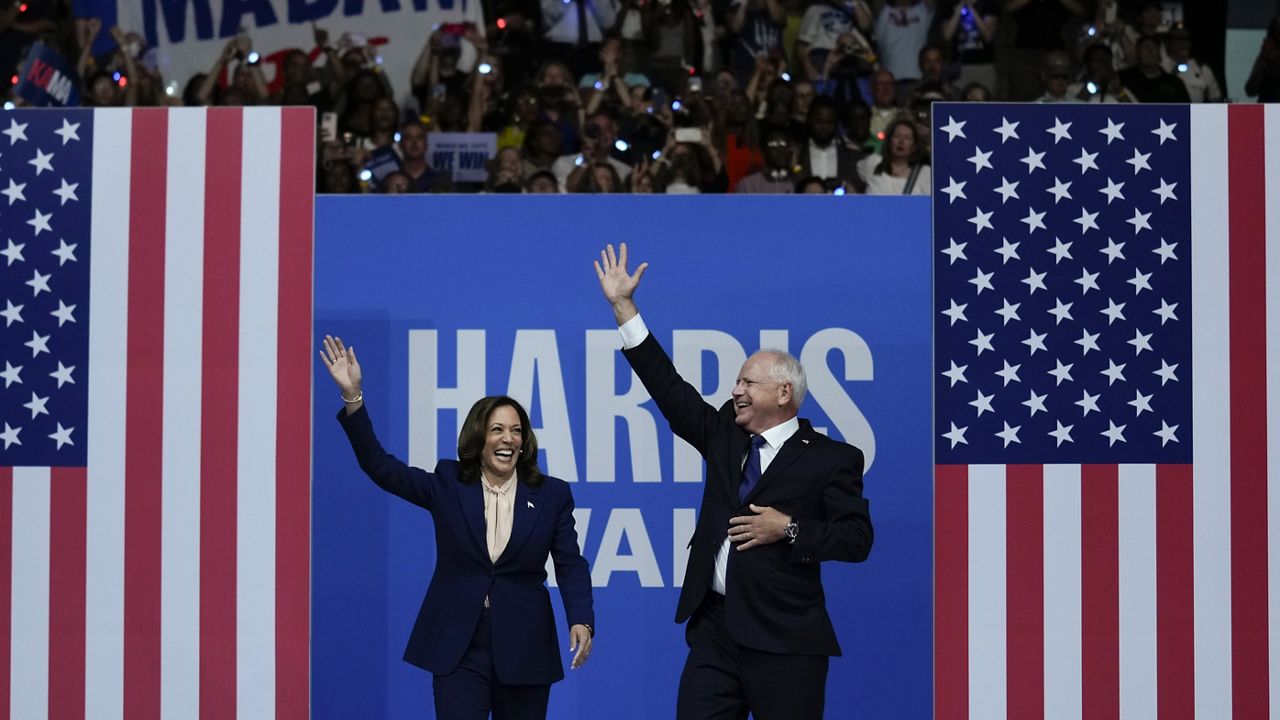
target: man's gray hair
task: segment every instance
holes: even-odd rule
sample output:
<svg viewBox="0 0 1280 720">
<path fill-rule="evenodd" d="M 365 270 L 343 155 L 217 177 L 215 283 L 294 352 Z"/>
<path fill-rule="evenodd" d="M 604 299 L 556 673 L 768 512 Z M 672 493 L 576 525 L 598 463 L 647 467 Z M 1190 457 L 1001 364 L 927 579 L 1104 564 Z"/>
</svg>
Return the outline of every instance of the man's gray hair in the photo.
<svg viewBox="0 0 1280 720">
<path fill-rule="evenodd" d="M 770 370 L 769 375 L 773 380 L 790 384 L 793 389 L 794 406 L 798 409 L 802 405 L 807 393 L 807 380 L 805 372 L 799 360 L 784 350 L 767 348 L 759 352 L 773 354 L 774 362 Z"/>
</svg>

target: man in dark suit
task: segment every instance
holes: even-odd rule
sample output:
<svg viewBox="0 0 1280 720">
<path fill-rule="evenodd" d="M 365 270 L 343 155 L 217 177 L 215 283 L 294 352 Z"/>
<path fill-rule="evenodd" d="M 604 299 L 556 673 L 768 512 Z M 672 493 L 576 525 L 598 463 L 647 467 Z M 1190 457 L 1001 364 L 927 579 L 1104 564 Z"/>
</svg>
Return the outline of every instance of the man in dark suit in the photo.
<svg viewBox="0 0 1280 720">
<path fill-rule="evenodd" d="M 689 621 L 685 635 L 690 648 L 679 686 L 677 720 L 745 719 L 749 711 L 758 720 L 816 720 L 822 717 L 829 656 L 841 654 L 826 608 L 819 563 L 824 560 L 863 561 L 874 540 L 867 502 L 862 496 L 863 455 L 856 447 L 829 439 L 796 416 L 807 388 L 800 362 L 784 352 L 765 350 L 752 355 L 742 366 L 731 399 L 718 409 L 704 402 L 697 390 L 680 377 L 668 356 L 646 328 L 632 297 L 648 264 L 640 264 L 633 275 L 627 272 L 627 248 L 623 243 L 617 256 L 610 244 L 596 264 L 597 275 L 623 335 L 624 354 L 676 434 L 697 449 L 707 462 L 706 482 L 675 621 Z"/>
<path fill-rule="evenodd" d="M 801 177 L 818 177 L 826 181 L 828 188 L 844 187 L 847 192 L 864 192 L 865 186 L 857 171 L 857 163 L 865 157 L 860 151 L 846 145 L 837 135 L 838 115 L 836 103 L 828 97 L 818 95 L 810 106 L 807 118 L 808 141 L 801 147 L 798 156 Z"/>
</svg>

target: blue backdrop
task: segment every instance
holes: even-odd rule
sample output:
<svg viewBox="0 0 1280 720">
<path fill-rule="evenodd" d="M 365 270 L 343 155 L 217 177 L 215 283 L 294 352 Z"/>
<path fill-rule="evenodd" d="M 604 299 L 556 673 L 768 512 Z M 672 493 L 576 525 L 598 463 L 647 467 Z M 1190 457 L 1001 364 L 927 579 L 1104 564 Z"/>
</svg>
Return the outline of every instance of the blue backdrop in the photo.
<svg viewBox="0 0 1280 720">
<path fill-rule="evenodd" d="M 379 435 L 390 451 L 421 466 L 455 454 L 458 417 L 481 395 L 508 392 L 529 406 L 547 472 L 574 482 L 579 532 L 593 575 L 598 634 L 591 661 L 552 689 L 550 718 L 660 718 L 673 716 L 676 687 L 685 652 L 682 627 L 672 623 L 685 553 L 701 491 L 700 460 L 672 435 L 616 350 L 621 341 L 590 264 L 606 242 L 628 241 L 634 262 L 651 263 L 636 298 L 647 323 L 690 380 L 717 404 L 725 399 L 743 358 L 762 346 L 787 348 L 806 364 L 812 393 L 800 413 L 829 434 L 861 446 L 871 459 L 864 485 L 876 530 L 876 544 L 866 564 L 824 564 L 828 604 L 845 655 L 830 664 L 827 717 L 928 718 L 932 699 L 931 609 L 930 204 L 925 198 L 464 196 L 460 197 L 320 197 L 316 207 L 315 332 L 337 334 L 356 347 L 365 375 L 364 394 Z M 435 560 L 429 513 L 381 492 L 360 473 L 335 418 L 342 402 L 318 361 L 315 374 L 312 714 L 316 718 L 430 718 L 430 675 L 399 660 Z M 568 642 L 557 592 L 552 589 L 562 642 Z"/>
</svg>

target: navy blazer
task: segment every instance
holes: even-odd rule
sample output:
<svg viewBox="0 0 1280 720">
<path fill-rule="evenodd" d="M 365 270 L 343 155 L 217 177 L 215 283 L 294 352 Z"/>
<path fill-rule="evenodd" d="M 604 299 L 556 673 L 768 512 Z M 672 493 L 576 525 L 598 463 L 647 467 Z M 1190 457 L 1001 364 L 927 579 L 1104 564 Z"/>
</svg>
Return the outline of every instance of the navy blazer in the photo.
<svg viewBox="0 0 1280 720">
<path fill-rule="evenodd" d="M 361 469 L 382 488 L 433 513 L 437 552 L 436 567 L 404 653 L 405 661 L 441 676 L 457 668 L 477 626 L 486 595 L 489 599 L 494 665 L 499 681 L 513 685 L 550 684 L 564 677 L 555 623 L 546 584 L 546 559 L 551 554 L 568 623 L 594 625 L 590 572 L 579 548 L 573 515 L 574 504 L 570 488 L 564 481 L 547 475 L 537 488 L 520 481 L 516 489 L 512 535 L 497 563 L 490 561 L 485 534 L 484 501 L 480 482 L 463 483 L 457 460 L 440 460 L 434 473 L 409 466 L 386 452 L 375 436 L 369 415 L 363 406 L 351 416 L 340 410 L 338 418 L 349 439 Z"/>
<path fill-rule="evenodd" d="M 716 554 L 726 537 L 731 517 L 750 514 L 749 504 L 772 507 L 795 518 L 800 531 L 793 545 L 784 540 L 742 551 L 731 546 L 728 558 L 725 602 L 726 626 L 733 640 L 747 647 L 778 654 L 837 655 L 842 654 L 827 611 L 819 563 L 828 560 L 860 562 L 868 557 L 874 538 L 868 502 L 862 495 L 864 456 L 859 449 L 816 432 L 807 420 L 799 419 L 800 429 L 785 443 L 743 502 L 737 497 L 743 462 L 749 448 L 749 434 L 736 424 L 732 400 L 717 408 L 707 404 L 697 390 L 684 381 L 652 333 L 639 345 L 623 352 L 674 432 L 701 453 L 706 463 L 706 481 L 675 621 L 684 622 L 695 612 L 710 589 Z"/>
</svg>

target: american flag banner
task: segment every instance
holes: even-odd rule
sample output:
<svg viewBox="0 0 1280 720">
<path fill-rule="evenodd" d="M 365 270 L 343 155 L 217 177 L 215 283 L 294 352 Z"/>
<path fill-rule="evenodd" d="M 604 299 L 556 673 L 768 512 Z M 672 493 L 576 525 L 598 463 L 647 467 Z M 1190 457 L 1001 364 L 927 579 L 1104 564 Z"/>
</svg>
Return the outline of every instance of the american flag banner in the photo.
<svg viewBox="0 0 1280 720">
<path fill-rule="evenodd" d="M 1269 208 L 1280 207 L 1280 106 L 941 104 L 934 106 L 935 448 L 935 714 L 936 718 L 1266 718 L 1280 709 L 1280 601 L 1280 490 L 1275 479 L 1280 473 L 1280 364 L 1270 352 L 1280 338 L 1280 228 Z"/>
<path fill-rule="evenodd" d="M 314 109 L 28 110 L 0 113 L 0 379 L 0 718 L 302 718 L 308 715 L 312 256 Z"/>
</svg>

